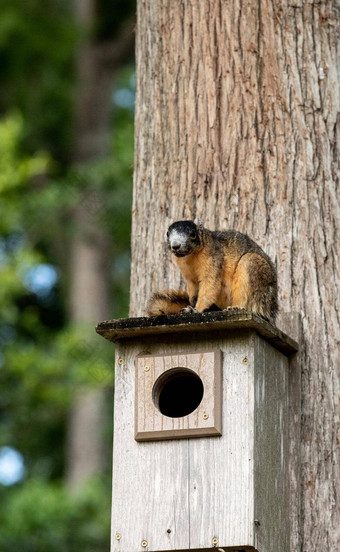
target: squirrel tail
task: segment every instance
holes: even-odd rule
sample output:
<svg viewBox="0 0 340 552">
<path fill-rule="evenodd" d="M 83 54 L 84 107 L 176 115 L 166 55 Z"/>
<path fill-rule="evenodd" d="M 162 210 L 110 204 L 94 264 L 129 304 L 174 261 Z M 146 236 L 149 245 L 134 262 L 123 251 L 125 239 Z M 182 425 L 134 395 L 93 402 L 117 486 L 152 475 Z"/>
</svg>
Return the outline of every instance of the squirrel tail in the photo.
<svg viewBox="0 0 340 552">
<path fill-rule="evenodd" d="M 161 315 L 168 315 L 175 314 L 179 313 L 182 309 L 186 307 L 190 304 L 189 299 L 188 293 L 181 290 L 176 290 L 170 289 L 159 292 L 155 292 L 151 297 L 148 303 L 147 308 L 147 314 L 149 317 L 153 317 Z"/>
</svg>

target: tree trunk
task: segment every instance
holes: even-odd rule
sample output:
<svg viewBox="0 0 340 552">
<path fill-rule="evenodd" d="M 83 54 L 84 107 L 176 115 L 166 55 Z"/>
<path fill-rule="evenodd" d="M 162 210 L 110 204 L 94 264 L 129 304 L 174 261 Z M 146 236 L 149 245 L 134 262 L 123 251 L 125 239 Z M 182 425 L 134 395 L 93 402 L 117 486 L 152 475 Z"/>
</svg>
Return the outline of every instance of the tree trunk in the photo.
<svg viewBox="0 0 340 552">
<path fill-rule="evenodd" d="M 89 38 L 80 46 L 76 61 L 76 69 L 78 84 L 76 92 L 74 146 L 71 159 L 76 166 L 104 157 L 108 152 L 108 140 L 110 129 L 111 98 L 115 74 L 120 64 L 130 56 L 134 41 L 131 22 L 129 20 L 115 40 L 99 43 L 91 38 L 91 28 L 95 23 L 95 0 L 76 0 L 75 6 L 77 18 Z M 70 285 L 69 302 L 70 322 L 77 324 L 85 324 L 93 328 L 99 320 L 112 317 L 110 290 L 110 276 L 108 246 L 108 237 L 99 222 L 99 215 L 105 204 L 99 190 L 85 189 L 84 194 L 74 213 L 73 222 L 73 236 L 70 252 Z M 68 485 L 72 490 L 78 488 L 86 479 L 102 471 L 106 463 L 103 450 L 104 396 L 103 389 L 78 389 L 70 414 L 67 445 L 67 470 L 66 477 Z"/>
<path fill-rule="evenodd" d="M 276 263 L 278 269 L 280 310 L 301 312 L 304 338 L 301 346 L 303 398 L 302 407 L 302 550 L 323 552 L 337 549 L 339 541 L 340 511 L 336 487 L 340 481 L 339 374 L 340 309 L 339 226 L 340 218 L 339 191 L 339 77 L 337 67 L 338 11 L 331 2 L 301 2 L 205 0 L 199 2 L 162 0 L 144 0 L 138 2 L 135 184 L 134 188 L 131 291 L 131 316 L 142 315 L 151 291 L 180 285 L 180 274 L 166 251 L 165 234 L 168 225 L 175 220 L 201 218 L 209 229 L 233 228 L 247 233 L 260 244 Z"/>
</svg>

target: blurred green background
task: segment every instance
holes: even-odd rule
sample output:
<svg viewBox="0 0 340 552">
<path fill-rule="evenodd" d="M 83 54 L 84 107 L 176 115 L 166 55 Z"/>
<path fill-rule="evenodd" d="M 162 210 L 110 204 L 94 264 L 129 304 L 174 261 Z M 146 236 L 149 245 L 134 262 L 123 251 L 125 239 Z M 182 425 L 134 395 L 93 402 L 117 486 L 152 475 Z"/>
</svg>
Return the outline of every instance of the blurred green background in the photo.
<svg viewBox="0 0 340 552">
<path fill-rule="evenodd" d="M 102 319 L 128 316 L 130 227 L 133 161 L 134 71 L 134 37 L 135 1 L 125 0 L 2 0 L 0 11 L 0 316 L 0 552 L 109 551 L 111 486 L 113 359 L 114 349 L 94 332 L 94 325 Z"/>
</svg>

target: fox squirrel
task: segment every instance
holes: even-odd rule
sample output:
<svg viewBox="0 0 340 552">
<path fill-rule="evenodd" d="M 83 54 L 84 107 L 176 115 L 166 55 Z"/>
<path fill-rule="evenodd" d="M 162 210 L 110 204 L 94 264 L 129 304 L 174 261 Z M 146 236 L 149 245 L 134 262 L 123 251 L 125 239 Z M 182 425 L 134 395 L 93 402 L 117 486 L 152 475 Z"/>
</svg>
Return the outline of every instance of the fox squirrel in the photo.
<svg viewBox="0 0 340 552">
<path fill-rule="evenodd" d="M 153 293 L 148 305 L 147 312 L 149 317 L 187 312 L 199 312 L 224 309 L 231 307 L 243 307 L 260 315 L 264 318 L 274 323 L 278 309 L 277 290 L 277 276 L 275 266 L 263 250 L 248 236 L 234 230 L 222 231 L 211 231 L 203 227 L 202 223 L 196 224 L 192 221 L 177 221 L 170 226 L 167 233 L 168 246 L 173 254 L 186 282 L 188 292 L 173 290 L 169 290 Z"/>
</svg>

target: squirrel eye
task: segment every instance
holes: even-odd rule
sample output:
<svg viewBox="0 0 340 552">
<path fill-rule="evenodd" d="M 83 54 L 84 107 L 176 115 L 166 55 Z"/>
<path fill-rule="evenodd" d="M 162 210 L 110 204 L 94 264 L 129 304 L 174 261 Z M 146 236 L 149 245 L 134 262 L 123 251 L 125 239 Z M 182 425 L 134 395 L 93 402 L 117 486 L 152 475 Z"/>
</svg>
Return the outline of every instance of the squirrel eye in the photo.
<svg viewBox="0 0 340 552">
<path fill-rule="evenodd" d="M 196 237 L 196 233 L 193 229 L 191 232 L 190 230 L 190 236 L 191 238 L 195 238 Z"/>
</svg>

